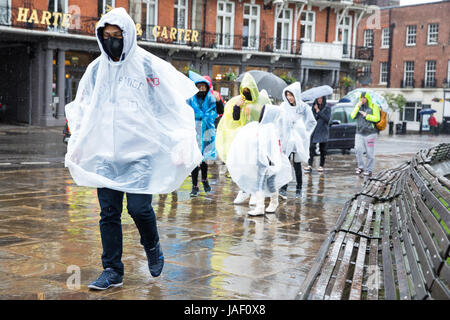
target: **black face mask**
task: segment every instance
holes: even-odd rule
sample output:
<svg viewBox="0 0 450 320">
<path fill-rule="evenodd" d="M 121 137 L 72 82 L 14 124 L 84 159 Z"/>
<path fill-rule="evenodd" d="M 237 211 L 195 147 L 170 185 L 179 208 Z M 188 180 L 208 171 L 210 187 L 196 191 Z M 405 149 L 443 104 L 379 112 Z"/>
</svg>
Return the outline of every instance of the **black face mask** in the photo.
<svg viewBox="0 0 450 320">
<path fill-rule="evenodd" d="M 123 39 L 112 37 L 107 38 L 109 39 L 103 39 L 103 47 L 106 53 L 112 58 L 120 58 L 121 55 L 123 50 Z"/>
<path fill-rule="evenodd" d="M 252 96 L 250 92 L 244 92 L 243 94 L 245 98 L 247 101 L 251 101 L 252 100 Z"/>
<path fill-rule="evenodd" d="M 206 96 L 207 95 L 207 91 L 198 91 L 197 94 L 196 94 L 198 98 L 204 99 Z"/>
</svg>

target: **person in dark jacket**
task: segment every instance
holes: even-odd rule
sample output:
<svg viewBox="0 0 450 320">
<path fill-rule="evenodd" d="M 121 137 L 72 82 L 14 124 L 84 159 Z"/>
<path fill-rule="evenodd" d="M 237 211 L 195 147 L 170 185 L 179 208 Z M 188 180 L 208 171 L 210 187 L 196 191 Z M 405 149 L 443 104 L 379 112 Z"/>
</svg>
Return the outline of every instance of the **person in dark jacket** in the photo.
<svg viewBox="0 0 450 320">
<path fill-rule="evenodd" d="M 312 108 L 313 114 L 317 122 L 317 124 L 311 137 L 310 150 L 310 157 L 308 162 L 309 166 L 305 168 L 305 172 L 311 172 L 316 148 L 316 144 L 319 143 L 320 157 L 320 162 L 319 166 L 317 170 L 322 173 L 324 167 L 327 149 L 327 144 L 329 136 L 329 123 L 331 116 L 331 108 L 327 105 L 326 96 L 315 99 L 314 103 Z"/>
</svg>

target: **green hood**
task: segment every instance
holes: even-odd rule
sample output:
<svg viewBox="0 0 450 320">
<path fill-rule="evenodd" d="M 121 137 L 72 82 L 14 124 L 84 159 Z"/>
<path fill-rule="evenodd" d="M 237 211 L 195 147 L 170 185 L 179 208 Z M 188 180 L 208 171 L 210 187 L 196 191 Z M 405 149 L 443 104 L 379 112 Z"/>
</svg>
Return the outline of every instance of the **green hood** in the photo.
<svg viewBox="0 0 450 320">
<path fill-rule="evenodd" d="M 252 100 L 248 102 L 253 103 L 257 101 L 259 96 L 259 91 L 256 82 L 250 73 L 245 73 L 240 86 L 240 93 L 242 97 L 244 88 L 248 88 L 250 91 L 252 96 Z"/>
</svg>

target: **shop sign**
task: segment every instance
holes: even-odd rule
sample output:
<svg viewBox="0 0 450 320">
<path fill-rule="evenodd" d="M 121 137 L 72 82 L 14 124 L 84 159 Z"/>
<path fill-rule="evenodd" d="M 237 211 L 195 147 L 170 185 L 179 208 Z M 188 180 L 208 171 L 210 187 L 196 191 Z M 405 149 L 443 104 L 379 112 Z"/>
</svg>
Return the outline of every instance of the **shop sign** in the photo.
<svg viewBox="0 0 450 320">
<path fill-rule="evenodd" d="M 153 27 L 152 32 L 153 36 L 156 38 L 160 37 L 166 39 L 174 40 L 175 41 L 198 42 L 199 32 L 196 30 L 184 29 L 172 27 L 162 27 L 157 25 Z"/>
<path fill-rule="evenodd" d="M 70 22 L 71 14 L 67 13 L 43 11 L 39 17 L 38 11 L 35 9 L 30 10 L 29 8 L 24 8 L 20 7 L 18 10 L 18 15 L 16 21 L 18 22 L 33 23 L 45 25 L 49 26 L 52 25 L 56 27 L 60 25 L 65 28 L 69 27 Z M 53 23 L 49 22 L 53 17 Z"/>
</svg>

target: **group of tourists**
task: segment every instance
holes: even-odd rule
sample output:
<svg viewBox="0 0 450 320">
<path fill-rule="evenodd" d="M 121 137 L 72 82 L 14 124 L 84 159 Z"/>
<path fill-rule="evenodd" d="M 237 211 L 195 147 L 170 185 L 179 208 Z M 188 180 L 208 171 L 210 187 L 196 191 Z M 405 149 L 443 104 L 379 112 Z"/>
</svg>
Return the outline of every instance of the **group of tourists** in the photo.
<svg viewBox="0 0 450 320">
<path fill-rule="evenodd" d="M 283 102 L 279 105 L 273 105 L 267 93 L 259 90 L 253 77 L 247 73 L 241 82 L 239 95 L 230 99 L 225 105 L 219 94 L 213 90 L 210 78 L 191 72 L 187 77 L 175 69 L 172 65 L 137 46 L 135 24 L 123 8 L 116 8 L 104 15 L 95 28 L 101 55 L 90 64 L 80 82 L 75 100 L 66 106 L 66 116 L 72 132 L 64 162 L 77 185 L 97 188 L 100 210 L 100 232 L 103 249 L 102 258 L 103 271 L 97 279 L 88 285 L 89 289 L 102 290 L 123 285 L 122 240 L 121 217 L 124 193 L 127 195 L 127 208 L 137 227 L 147 257 L 150 274 L 155 278 L 160 275 L 164 265 L 164 255 L 159 240 L 156 217 L 151 204 L 153 195 L 174 192 L 190 173 L 193 185 L 191 197 L 199 194 L 198 177 L 200 173 L 204 192 L 212 191 L 208 179 L 208 160 L 220 160 L 225 163 L 232 179 L 240 189 L 233 203 L 242 204 L 248 200 L 252 207 L 248 215 L 262 215 L 276 211 L 279 196 L 285 199 L 288 184 L 292 179 L 291 158 L 295 174 L 297 196 L 301 195 L 302 177 L 301 161 L 309 164 L 306 170 L 311 170 L 316 144 L 320 144 L 320 171 L 324 168 L 330 109 L 325 102 L 328 92 L 317 90 L 312 109 L 304 100 L 299 81 L 287 86 L 283 92 Z M 371 121 L 377 117 L 375 108 L 363 97 L 352 115 L 358 119 L 358 126 L 363 128 L 357 135 L 357 142 L 370 157 L 374 141 L 371 130 L 363 123 L 364 119 Z M 264 207 L 264 197 L 270 197 L 269 207 Z M 373 170 L 373 161 L 369 162 L 367 171 Z M 358 154 L 358 169 L 363 167 Z"/>
</svg>

